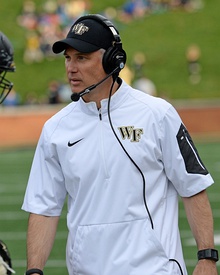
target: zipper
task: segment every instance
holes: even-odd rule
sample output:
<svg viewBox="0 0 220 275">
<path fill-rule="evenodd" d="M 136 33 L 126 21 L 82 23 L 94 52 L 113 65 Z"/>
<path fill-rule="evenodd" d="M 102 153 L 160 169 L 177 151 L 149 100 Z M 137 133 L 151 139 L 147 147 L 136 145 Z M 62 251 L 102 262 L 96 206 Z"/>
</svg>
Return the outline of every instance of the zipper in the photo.
<svg viewBox="0 0 220 275">
<path fill-rule="evenodd" d="M 106 158 L 105 143 L 104 136 L 103 130 L 104 132 L 102 117 L 101 107 L 98 111 L 99 115 L 100 125 L 100 142 L 99 140 L 100 144 L 101 156 L 103 164 L 103 167 L 106 181 L 109 177 L 108 171 L 107 167 Z"/>
<path fill-rule="evenodd" d="M 185 131 L 185 129 L 183 129 L 183 133 L 186 140 L 186 141 L 190 147 L 196 159 L 203 170 L 207 170 L 206 169 L 202 164 L 199 158 L 198 157 L 198 156 L 192 145 L 189 140 Z"/>
</svg>

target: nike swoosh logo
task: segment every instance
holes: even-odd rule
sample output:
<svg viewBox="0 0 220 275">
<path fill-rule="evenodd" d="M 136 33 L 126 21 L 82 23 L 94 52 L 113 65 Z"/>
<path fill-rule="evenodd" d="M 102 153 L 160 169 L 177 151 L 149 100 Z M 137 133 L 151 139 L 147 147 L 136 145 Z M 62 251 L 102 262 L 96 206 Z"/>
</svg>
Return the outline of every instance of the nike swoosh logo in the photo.
<svg viewBox="0 0 220 275">
<path fill-rule="evenodd" d="M 81 139 L 76 141 L 72 143 L 69 141 L 68 143 L 68 147 L 72 147 L 73 146 L 82 140 L 84 138 Z"/>
</svg>

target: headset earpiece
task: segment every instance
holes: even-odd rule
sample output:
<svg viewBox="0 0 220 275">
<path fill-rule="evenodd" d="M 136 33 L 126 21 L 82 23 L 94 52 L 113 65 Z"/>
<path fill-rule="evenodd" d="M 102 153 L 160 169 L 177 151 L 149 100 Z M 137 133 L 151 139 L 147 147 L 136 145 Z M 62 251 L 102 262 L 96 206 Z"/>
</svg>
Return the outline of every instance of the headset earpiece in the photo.
<svg viewBox="0 0 220 275">
<path fill-rule="evenodd" d="M 126 61 L 126 52 L 123 50 L 121 41 L 120 36 L 111 21 L 108 20 L 108 19 L 101 15 L 97 14 L 89 14 L 83 16 L 79 18 L 75 24 L 80 21 L 84 19 L 89 18 L 97 21 L 107 27 L 112 34 L 113 38 L 113 41 L 112 46 L 107 49 L 103 56 L 102 64 L 103 64 L 104 71 L 108 74 L 110 73 L 118 67 L 118 69 L 117 73 L 119 73 L 121 69 L 123 69 L 125 65 Z"/>
<path fill-rule="evenodd" d="M 104 69 L 107 74 L 111 73 L 112 71 L 118 67 L 118 72 L 120 72 L 120 70 L 124 68 L 126 60 L 126 54 L 122 47 L 118 45 L 115 45 L 106 50 L 106 51 L 103 56 L 102 64 Z"/>
</svg>

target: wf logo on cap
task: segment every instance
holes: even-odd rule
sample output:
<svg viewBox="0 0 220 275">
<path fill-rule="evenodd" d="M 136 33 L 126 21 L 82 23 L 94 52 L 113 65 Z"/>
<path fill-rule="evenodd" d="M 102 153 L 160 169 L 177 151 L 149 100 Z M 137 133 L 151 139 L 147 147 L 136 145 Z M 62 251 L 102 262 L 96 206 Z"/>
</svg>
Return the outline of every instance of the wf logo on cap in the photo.
<svg viewBox="0 0 220 275">
<path fill-rule="evenodd" d="M 77 23 L 79 24 L 74 25 L 72 29 L 72 33 L 73 32 L 76 34 L 81 35 L 85 33 L 86 31 L 87 33 L 89 29 L 90 28 L 86 26 L 82 23 Z"/>
</svg>

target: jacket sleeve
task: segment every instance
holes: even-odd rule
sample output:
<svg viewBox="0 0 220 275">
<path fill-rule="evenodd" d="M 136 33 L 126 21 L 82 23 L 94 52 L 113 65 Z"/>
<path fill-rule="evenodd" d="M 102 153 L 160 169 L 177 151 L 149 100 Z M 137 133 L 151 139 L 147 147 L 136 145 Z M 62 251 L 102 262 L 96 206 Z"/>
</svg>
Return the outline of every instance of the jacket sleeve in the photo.
<svg viewBox="0 0 220 275">
<path fill-rule="evenodd" d="M 49 216 L 60 216 L 64 202 L 66 197 L 66 193 L 64 177 L 62 171 L 58 158 L 55 147 L 50 143 L 50 139 L 46 133 L 46 129 L 44 128 L 41 134 L 35 153 L 30 173 L 23 204 L 22 209 L 28 212 Z"/>
<path fill-rule="evenodd" d="M 194 143 L 190 135 L 182 121 L 176 110 L 171 106 L 166 113 L 163 118 L 161 125 L 161 145 L 164 165 L 167 176 L 171 183 L 174 185 L 180 196 L 185 197 L 189 197 L 196 194 L 205 189 L 213 183 L 213 180 L 201 159 Z"/>
</svg>

